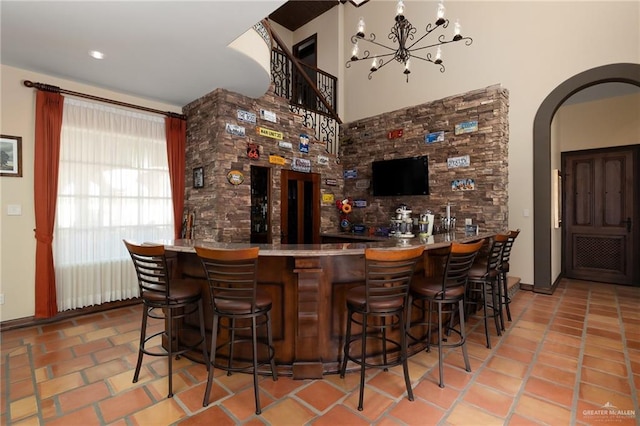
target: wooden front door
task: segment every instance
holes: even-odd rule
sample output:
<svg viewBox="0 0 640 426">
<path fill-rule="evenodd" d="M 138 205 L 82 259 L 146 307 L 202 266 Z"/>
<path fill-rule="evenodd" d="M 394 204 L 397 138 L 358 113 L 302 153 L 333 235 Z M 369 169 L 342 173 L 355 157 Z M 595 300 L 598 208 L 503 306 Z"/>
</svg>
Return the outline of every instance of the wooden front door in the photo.
<svg viewBox="0 0 640 426">
<path fill-rule="evenodd" d="M 305 173 L 288 170 L 282 170 L 281 177 L 281 243 L 286 244 L 320 244 L 320 175 L 313 173 Z"/>
<path fill-rule="evenodd" d="M 638 257 L 633 254 L 638 248 L 639 227 L 637 222 L 639 201 L 637 183 L 639 182 L 637 158 L 637 147 L 616 148 L 562 153 L 565 182 L 563 193 L 565 210 L 563 239 L 564 245 L 564 276 L 571 278 L 631 285 L 640 285 L 638 273 Z"/>
</svg>

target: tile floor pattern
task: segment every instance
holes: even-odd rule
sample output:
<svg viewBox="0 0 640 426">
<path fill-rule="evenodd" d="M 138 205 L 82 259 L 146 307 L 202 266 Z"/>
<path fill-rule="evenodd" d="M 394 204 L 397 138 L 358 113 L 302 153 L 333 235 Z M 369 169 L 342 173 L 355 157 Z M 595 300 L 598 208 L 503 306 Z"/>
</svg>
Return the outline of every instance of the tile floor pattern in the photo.
<svg viewBox="0 0 640 426">
<path fill-rule="evenodd" d="M 421 352 L 410 359 L 410 370 L 415 396 L 413 403 L 407 400 L 400 367 L 386 372 L 372 369 L 367 378 L 364 412 L 357 412 L 358 373 L 350 373 L 342 380 L 336 374 L 321 380 L 296 381 L 283 376 L 276 382 L 265 376 L 260 383 L 263 415 L 255 416 L 251 376 L 246 374 L 227 376 L 217 372 L 210 406 L 205 410 L 201 401 L 206 381 L 206 369 L 184 358 L 174 364 L 174 399 L 167 399 L 166 358 L 146 358 L 139 383 L 131 383 L 135 364 L 141 307 L 128 307 L 40 326 L 2 332 L 1 397 L 1 420 L 3 425 L 250 425 L 503 425 L 636 425 L 639 420 L 638 390 L 640 383 L 640 288 L 564 280 L 553 296 L 518 291 L 512 303 L 513 320 L 502 337 L 493 336 L 493 350 L 485 348 L 482 322 L 471 319 L 468 347 L 471 358 L 472 373 L 465 373 L 459 349 L 451 350 L 445 358 L 446 389 L 437 386 L 437 351 Z"/>
</svg>

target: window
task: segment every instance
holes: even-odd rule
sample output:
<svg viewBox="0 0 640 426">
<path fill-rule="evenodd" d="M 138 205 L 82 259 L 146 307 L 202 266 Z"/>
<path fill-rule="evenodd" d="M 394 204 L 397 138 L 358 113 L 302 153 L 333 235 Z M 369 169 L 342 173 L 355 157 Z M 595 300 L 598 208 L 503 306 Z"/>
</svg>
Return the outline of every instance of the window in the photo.
<svg viewBox="0 0 640 426">
<path fill-rule="evenodd" d="M 58 305 L 59 310 L 73 309 L 138 296 L 137 279 L 128 253 L 121 240 L 125 238 L 140 242 L 173 238 L 173 213 L 167 158 L 165 129 L 163 117 L 72 99 L 65 97 L 62 127 L 56 220 L 53 245 Z"/>
</svg>

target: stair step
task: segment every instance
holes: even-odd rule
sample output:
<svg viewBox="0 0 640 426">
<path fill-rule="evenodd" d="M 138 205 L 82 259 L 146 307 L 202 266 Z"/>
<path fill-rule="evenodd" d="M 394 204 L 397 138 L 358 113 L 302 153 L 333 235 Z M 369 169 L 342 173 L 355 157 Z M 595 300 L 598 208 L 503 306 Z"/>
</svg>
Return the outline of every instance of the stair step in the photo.
<svg viewBox="0 0 640 426">
<path fill-rule="evenodd" d="M 520 289 L 520 284 L 521 278 L 516 276 L 507 276 L 507 280 L 508 296 L 511 297 Z"/>
</svg>

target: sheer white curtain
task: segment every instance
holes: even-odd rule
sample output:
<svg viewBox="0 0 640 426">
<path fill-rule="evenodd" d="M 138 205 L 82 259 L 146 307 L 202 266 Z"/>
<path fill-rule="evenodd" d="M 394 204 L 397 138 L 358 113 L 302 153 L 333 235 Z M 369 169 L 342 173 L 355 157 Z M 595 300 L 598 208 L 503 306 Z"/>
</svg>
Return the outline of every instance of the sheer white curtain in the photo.
<svg viewBox="0 0 640 426">
<path fill-rule="evenodd" d="M 60 311 L 130 298 L 138 296 L 138 286 L 131 260 L 122 241 L 123 237 L 139 242 L 173 238 L 172 202 L 168 168 L 164 120 L 162 117 L 65 97 L 62 128 L 57 206 L 53 245 L 58 307 Z"/>
</svg>

